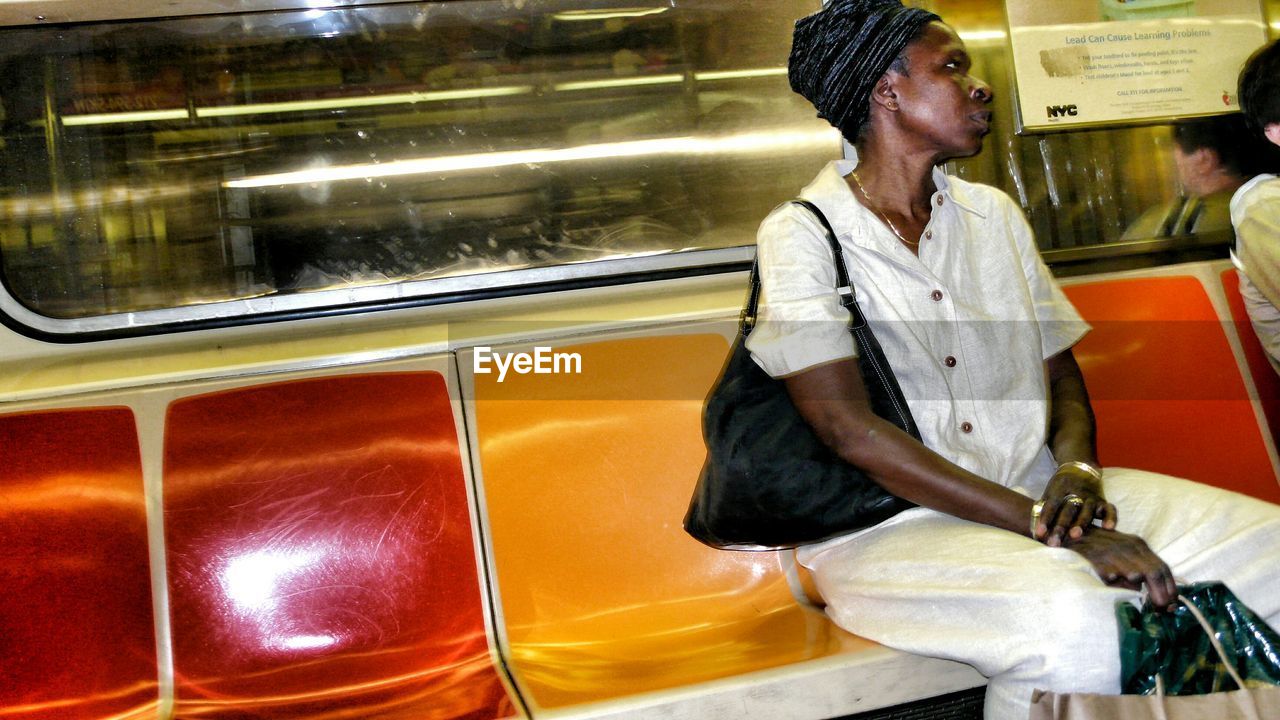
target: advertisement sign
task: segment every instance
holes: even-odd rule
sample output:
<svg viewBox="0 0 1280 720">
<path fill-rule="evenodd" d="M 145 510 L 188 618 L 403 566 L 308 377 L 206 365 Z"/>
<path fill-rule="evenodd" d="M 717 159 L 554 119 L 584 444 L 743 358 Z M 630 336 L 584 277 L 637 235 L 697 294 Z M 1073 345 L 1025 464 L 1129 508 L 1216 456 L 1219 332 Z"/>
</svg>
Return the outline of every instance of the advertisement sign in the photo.
<svg viewBox="0 0 1280 720">
<path fill-rule="evenodd" d="M 1266 41 L 1266 27 L 1259 0 L 1053 0 L 1006 0 L 1017 89 L 1019 130 L 1053 130 L 1082 126 L 1147 122 L 1237 110 L 1235 83 L 1244 60 Z"/>
</svg>

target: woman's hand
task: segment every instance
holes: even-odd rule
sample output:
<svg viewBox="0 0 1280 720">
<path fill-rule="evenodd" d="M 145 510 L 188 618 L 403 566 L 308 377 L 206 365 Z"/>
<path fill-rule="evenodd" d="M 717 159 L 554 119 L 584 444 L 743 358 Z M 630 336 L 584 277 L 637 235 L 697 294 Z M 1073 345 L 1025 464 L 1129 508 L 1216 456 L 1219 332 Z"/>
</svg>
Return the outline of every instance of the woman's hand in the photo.
<svg viewBox="0 0 1280 720">
<path fill-rule="evenodd" d="M 1094 475 L 1083 469 L 1070 465 L 1063 465 L 1051 478 L 1041 498 L 1044 504 L 1033 537 L 1052 547 L 1060 547 L 1066 539 L 1077 540 L 1083 537 L 1086 529 L 1093 525 L 1095 520 L 1101 520 L 1101 527 L 1108 530 L 1115 530 L 1117 519 L 1117 509 L 1104 498 L 1101 484 Z"/>
<path fill-rule="evenodd" d="M 1154 607 L 1169 609 L 1176 604 L 1178 593 L 1172 571 L 1139 537 L 1093 526 L 1078 539 L 1069 539 L 1065 546 L 1085 557 L 1106 584 L 1136 590 L 1146 585 L 1148 596 Z"/>
</svg>

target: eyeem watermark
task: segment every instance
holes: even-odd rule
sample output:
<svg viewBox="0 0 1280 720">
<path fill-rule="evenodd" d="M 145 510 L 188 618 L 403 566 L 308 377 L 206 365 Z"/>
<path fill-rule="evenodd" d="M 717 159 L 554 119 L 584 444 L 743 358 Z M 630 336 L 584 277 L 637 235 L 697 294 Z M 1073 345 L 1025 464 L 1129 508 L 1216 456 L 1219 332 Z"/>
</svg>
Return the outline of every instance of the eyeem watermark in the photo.
<svg viewBox="0 0 1280 720">
<path fill-rule="evenodd" d="M 473 373 L 478 374 L 491 374 L 496 366 L 497 382 L 503 382 L 508 372 L 513 371 L 520 375 L 531 374 L 582 374 L 582 359 L 579 353 L 554 352 L 551 347 L 535 346 L 532 352 L 523 352 L 513 353 L 495 352 L 489 346 L 479 346 L 474 349 L 473 360 Z"/>
</svg>

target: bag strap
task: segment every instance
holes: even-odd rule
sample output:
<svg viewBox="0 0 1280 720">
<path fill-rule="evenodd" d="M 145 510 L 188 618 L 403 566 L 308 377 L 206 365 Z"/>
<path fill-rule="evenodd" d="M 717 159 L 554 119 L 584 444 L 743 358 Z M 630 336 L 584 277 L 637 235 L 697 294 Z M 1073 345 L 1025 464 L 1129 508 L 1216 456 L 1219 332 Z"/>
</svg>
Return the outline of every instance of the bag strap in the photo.
<svg viewBox="0 0 1280 720">
<path fill-rule="evenodd" d="M 897 418 L 895 424 L 919 441 L 921 435 L 894 374 L 885 357 L 884 352 L 856 301 L 856 292 L 850 280 L 839 242 L 833 229 L 826 217 L 816 205 L 802 198 L 791 201 L 810 211 L 822 225 L 831 248 L 837 279 L 837 291 L 840 295 L 840 303 L 851 315 L 850 330 L 859 353 L 859 363 L 866 362 L 863 372 L 864 382 L 876 384 L 883 392 Z M 758 254 L 751 271 L 748 301 L 740 317 L 739 333 L 745 339 L 754 327 L 760 291 Z"/>
<path fill-rule="evenodd" d="M 823 227 L 832 252 L 837 278 L 836 289 L 840 296 L 840 303 L 852 316 L 851 330 L 859 330 L 866 327 L 866 320 L 856 302 L 856 291 L 850 280 L 840 245 L 834 230 L 823 212 L 812 202 L 797 198 L 792 202 L 805 208 L 813 214 Z M 757 252 L 750 273 L 750 284 L 747 302 L 740 316 L 740 333 L 744 336 L 748 335 L 756 324 L 758 303 L 761 289 L 758 266 L 759 260 Z"/>
<path fill-rule="evenodd" d="M 1217 653 L 1227 673 L 1241 690 L 1246 689 L 1245 683 L 1235 667 L 1236 658 L 1227 653 L 1217 636 L 1216 632 L 1195 604 L 1184 595 L 1180 594 L 1178 599 L 1197 621 L 1205 632 L 1212 646 Z M 1161 679 L 1157 675 L 1157 680 Z"/>
</svg>

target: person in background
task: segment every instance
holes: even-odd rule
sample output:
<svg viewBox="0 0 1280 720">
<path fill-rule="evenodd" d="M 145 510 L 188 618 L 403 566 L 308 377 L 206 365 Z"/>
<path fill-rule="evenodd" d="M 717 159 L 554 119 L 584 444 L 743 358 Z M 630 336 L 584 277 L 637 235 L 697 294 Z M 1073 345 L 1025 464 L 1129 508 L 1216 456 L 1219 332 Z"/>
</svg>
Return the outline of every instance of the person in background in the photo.
<svg viewBox="0 0 1280 720">
<path fill-rule="evenodd" d="M 1280 374 L 1280 180 L 1274 173 L 1261 173 L 1237 188 L 1230 202 L 1231 219 L 1236 235 L 1236 245 L 1232 257 L 1240 275 L 1240 292 L 1255 331 L 1274 368 Z M 1253 132 L 1273 145 L 1280 146 L 1280 42 L 1273 42 L 1251 55 L 1239 77 L 1238 93 L 1241 109 Z"/>
<path fill-rule="evenodd" d="M 800 194 L 830 218 L 861 307 L 898 379 L 922 437 L 919 441 L 872 412 L 837 289 L 830 246 L 813 214 L 792 202 L 778 207 L 760 225 L 757 247 L 762 293 L 758 323 L 746 342 L 755 362 L 784 384 L 798 411 L 836 456 L 858 467 L 889 492 L 918 505 L 875 526 L 797 549 L 797 561 L 811 572 L 832 621 L 851 632 L 900 650 L 966 662 L 987 676 L 986 720 L 1025 720 L 1035 688 L 1058 692 L 1117 693 L 1121 675 L 1115 604 L 1139 600 L 1141 588 L 1158 608 L 1174 604 L 1179 580 L 1222 580 L 1263 619 L 1280 623 L 1280 570 L 1260 558 L 1280 557 L 1280 506 L 1177 478 L 1098 464 L 1092 408 L 1072 347 L 1089 329 L 1045 267 L 1021 209 L 1006 193 L 944 174 L 941 163 L 980 152 L 992 120 L 990 86 L 971 75 L 971 59 L 959 35 L 934 14 L 890 0 L 830 0 L 823 10 L 797 22 L 789 65 L 790 84 L 855 146 L 857 159 L 832 161 Z"/>
<path fill-rule="evenodd" d="M 1183 195 L 1172 202 L 1148 210 L 1124 232 L 1122 239 L 1140 239 L 1232 231 L 1229 205 L 1232 197 L 1239 188 L 1256 175 L 1280 167 L 1280 150 L 1251 132 L 1243 114 L 1234 113 L 1180 122 L 1172 127 L 1174 144 L 1173 157 Z"/>
</svg>

